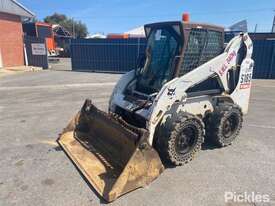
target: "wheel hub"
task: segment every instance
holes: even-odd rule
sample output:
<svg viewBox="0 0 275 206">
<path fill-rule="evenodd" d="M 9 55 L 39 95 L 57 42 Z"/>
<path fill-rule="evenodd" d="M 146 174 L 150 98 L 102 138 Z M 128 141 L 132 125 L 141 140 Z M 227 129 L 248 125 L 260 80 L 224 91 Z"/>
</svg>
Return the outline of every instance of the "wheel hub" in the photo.
<svg viewBox="0 0 275 206">
<path fill-rule="evenodd" d="M 185 154 L 187 153 L 193 148 L 197 134 L 196 130 L 191 125 L 186 127 L 185 127 L 179 135 L 177 139 L 176 140 L 176 151 L 180 154 Z"/>
<path fill-rule="evenodd" d="M 239 121 L 237 116 L 235 115 L 237 114 L 232 114 L 224 121 L 223 128 L 223 136 L 224 134 L 225 138 L 227 138 L 231 137 L 236 131 L 238 127 Z"/>
</svg>

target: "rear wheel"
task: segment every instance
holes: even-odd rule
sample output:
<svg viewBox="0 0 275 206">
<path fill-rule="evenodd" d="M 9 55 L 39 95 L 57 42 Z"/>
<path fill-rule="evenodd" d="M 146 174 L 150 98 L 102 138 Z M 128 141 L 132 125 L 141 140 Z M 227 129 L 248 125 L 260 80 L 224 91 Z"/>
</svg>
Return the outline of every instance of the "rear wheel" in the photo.
<svg viewBox="0 0 275 206">
<path fill-rule="evenodd" d="M 157 136 L 157 148 L 161 157 L 164 161 L 174 165 L 181 165 L 188 162 L 192 160 L 195 154 L 201 149 L 201 145 L 204 140 L 204 125 L 200 118 L 190 114 L 182 112 L 182 113 L 178 114 L 176 118 L 171 117 L 166 119 L 165 123 L 158 127 L 156 132 Z"/>
<path fill-rule="evenodd" d="M 205 121 L 206 127 L 206 136 L 207 138 L 218 146 L 222 147 L 230 145 L 236 138 L 238 135 L 242 126 L 243 119 L 241 110 L 237 105 L 231 104 L 224 104 L 216 107 L 214 112 L 208 116 L 206 122 Z"/>
</svg>

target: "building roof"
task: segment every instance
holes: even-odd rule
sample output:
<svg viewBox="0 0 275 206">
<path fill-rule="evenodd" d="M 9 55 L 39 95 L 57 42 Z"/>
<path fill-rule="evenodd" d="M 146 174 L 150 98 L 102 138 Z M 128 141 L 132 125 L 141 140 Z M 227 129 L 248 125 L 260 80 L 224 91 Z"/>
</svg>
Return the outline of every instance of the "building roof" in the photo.
<svg viewBox="0 0 275 206">
<path fill-rule="evenodd" d="M 21 4 L 15 0 L 0 0 L 0 12 L 12 14 L 17 15 L 23 17 L 32 18 L 36 15 L 34 13 L 29 10 Z"/>
<path fill-rule="evenodd" d="M 106 37 L 106 35 L 99 33 L 94 33 L 96 34 L 91 34 L 84 38 L 89 39 L 94 39 L 92 38 L 99 39 L 105 39 Z"/>
<path fill-rule="evenodd" d="M 230 32 L 231 31 L 239 31 L 246 32 L 248 31 L 247 20 L 244 20 L 240 21 L 234 24 L 228 28 Z"/>
<path fill-rule="evenodd" d="M 145 36 L 144 26 L 141 26 L 130 30 L 124 33 L 127 34 L 132 35 Z"/>
</svg>

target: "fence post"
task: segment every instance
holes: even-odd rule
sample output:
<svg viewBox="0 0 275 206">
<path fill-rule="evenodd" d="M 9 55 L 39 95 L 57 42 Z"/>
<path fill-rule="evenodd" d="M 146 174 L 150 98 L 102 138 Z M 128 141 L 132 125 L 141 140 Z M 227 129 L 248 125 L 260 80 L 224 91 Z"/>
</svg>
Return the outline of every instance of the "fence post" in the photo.
<svg viewBox="0 0 275 206">
<path fill-rule="evenodd" d="M 27 54 L 25 40 L 23 43 L 24 52 L 25 64 L 27 66 L 29 66 L 28 59 L 28 55 Z"/>
<path fill-rule="evenodd" d="M 273 70 L 275 70 L 275 68 L 273 68 L 273 66 L 275 62 L 275 41 L 272 41 L 272 54 L 270 64 L 269 73 L 268 78 L 271 79 L 272 79 Z"/>
<path fill-rule="evenodd" d="M 1 51 L 1 47 L 0 50 L 0 68 L 4 67 L 3 66 L 2 58 Z"/>
<path fill-rule="evenodd" d="M 138 39 L 138 45 L 137 49 L 138 47 L 137 54 L 137 59 L 138 59 L 140 51 L 140 36 Z"/>
</svg>

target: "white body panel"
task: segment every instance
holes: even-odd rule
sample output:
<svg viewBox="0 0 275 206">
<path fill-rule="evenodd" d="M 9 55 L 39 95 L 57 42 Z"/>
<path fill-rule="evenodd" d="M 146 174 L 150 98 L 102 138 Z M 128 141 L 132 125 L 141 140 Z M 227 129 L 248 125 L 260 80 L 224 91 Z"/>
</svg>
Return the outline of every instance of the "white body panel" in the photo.
<svg viewBox="0 0 275 206">
<path fill-rule="evenodd" d="M 251 82 L 254 62 L 251 58 L 253 49 L 252 42 L 248 35 L 249 34 L 241 34 L 231 40 L 225 49 L 224 53 L 184 75 L 167 82 L 162 88 L 154 99 L 152 104 L 149 109 L 141 109 L 135 112 L 147 120 L 147 128 L 150 133 L 149 139 L 149 143 L 152 144 L 156 126 L 160 123 L 160 121 L 165 119 L 168 114 L 167 111 L 178 112 L 178 110 L 182 110 L 203 117 L 206 111 L 213 111 L 213 100 L 210 96 L 206 95 L 192 98 L 188 98 L 186 93 L 187 89 L 205 80 L 214 75 L 217 75 L 225 91 L 220 96 L 225 97 L 229 99 L 240 107 L 245 115 L 248 110 L 248 106 L 251 86 Z M 124 100 L 125 95 L 123 93 L 128 84 L 135 78 L 135 71 L 130 71 L 123 76 L 118 82 L 114 90 L 110 100 L 109 111 L 115 112 L 115 107 L 118 106 L 126 110 L 130 111 L 137 106 L 128 101 Z M 242 43 L 243 41 L 247 50 L 246 55 L 240 67 L 240 72 L 238 84 L 233 92 L 229 93 L 228 71 L 236 69 L 237 57 L 238 51 Z"/>
</svg>

